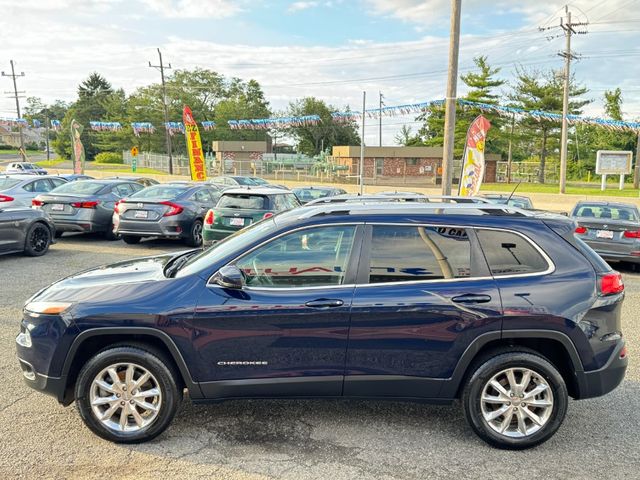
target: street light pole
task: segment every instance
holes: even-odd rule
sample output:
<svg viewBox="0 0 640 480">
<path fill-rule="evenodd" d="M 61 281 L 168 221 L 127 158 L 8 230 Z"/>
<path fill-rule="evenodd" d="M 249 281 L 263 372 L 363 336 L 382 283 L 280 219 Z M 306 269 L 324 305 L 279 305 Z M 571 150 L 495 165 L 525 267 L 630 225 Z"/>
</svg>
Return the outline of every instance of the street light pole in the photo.
<svg viewBox="0 0 640 480">
<path fill-rule="evenodd" d="M 361 146 L 360 150 L 359 181 L 359 192 L 361 196 L 364 192 L 364 156 L 365 142 L 364 138 L 365 132 L 365 120 L 366 98 L 366 91 L 363 91 L 363 103 L 362 107 L 361 128 Z"/>
</svg>

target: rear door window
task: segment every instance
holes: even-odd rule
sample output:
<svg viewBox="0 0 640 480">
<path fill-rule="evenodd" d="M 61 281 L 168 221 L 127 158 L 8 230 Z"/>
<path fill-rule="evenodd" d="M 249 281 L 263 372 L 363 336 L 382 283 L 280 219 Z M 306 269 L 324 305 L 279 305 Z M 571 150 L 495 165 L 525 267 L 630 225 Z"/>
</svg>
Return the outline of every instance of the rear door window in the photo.
<svg viewBox="0 0 640 480">
<path fill-rule="evenodd" d="M 369 283 L 378 283 L 435 280 L 462 278 L 471 277 L 472 265 L 470 240 L 465 229 L 456 227 L 377 225 L 373 227 L 370 259 Z"/>
<path fill-rule="evenodd" d="M 525 238 L 512 232 L 478 229 L 476 232 L 491 272 L 495 276 L 504 276 L 518 274 L 538 273 L 547 271 L 550 266 L 548 262 L 538 250 Z"/>
</svg>

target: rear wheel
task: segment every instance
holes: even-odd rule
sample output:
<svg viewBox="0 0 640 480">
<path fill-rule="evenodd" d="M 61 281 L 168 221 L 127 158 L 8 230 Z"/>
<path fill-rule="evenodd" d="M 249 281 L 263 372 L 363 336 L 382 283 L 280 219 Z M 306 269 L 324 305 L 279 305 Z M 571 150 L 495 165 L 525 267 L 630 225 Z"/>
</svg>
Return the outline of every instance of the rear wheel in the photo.
<svg viewBox="0 0 640 480">
<path fill-rule="evenodd" d="M 203 228 L 203 224 L 201 220 L 195 220 L 192 226 L 188 236 L 185 242 L 188 246 L 194 247 L 198 247 L 202 246 L 203 238 L 203 234 L 202 232 Z"/>
<path fill-rule="evenodd" d="M 125 243 L 130 244 L 137 244 L 141 241 L 141 237 L 138 236 L 124 235 L 123 234 L 122 238 Z"/>
<path fill-rule="evenodd" d="M 139 443 L 153 439 L 168 427 L 180 403 L 181 397 L 175 373 L 169 362 L 145 349 L 131 346 L 119 346 L 102 351 L 88 361 L 79 374 L 75 390 L 75 396 L 78 410 L 85 424 L 95 433 L 101 437 L 117 443 Z"/>
<path fill-rule="evenodd" d="M 51 243 L 52 237 L 51 231 L 47 225 L 38 222 L 33 224 L 29 229 L 26 236 L 24 252 L 29 256 L 40 256 L 45 254 L 48 250 Z"/>
<path fill-rule="evenodd" d="M 466 418 L 472 429 L 485 441 L 495 447 L 507 449 L 523 449 L 532 447 L 544 442 L 553 436 L 564 420 L 568 404 L 568 394 L 564 380 L 555 367 L 545 359 L 537 355 L 522 351 L 515 351 L 496 355 L 478 366 L 469 379 L 464 389 L 462 400 Z"/>
</svg>

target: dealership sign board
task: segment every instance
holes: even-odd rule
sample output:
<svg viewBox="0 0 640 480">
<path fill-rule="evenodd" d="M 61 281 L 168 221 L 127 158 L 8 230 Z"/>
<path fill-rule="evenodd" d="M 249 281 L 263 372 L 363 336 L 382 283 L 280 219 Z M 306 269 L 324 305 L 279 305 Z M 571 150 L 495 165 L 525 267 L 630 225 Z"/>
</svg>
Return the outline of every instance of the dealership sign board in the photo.
<svg viewBox="0 0 640 480">
<path fill-rule="evenodd" d="M 633 153 L 630 151 L 610 151 L 600 150 L 597 151 L 596 164 L 596 174 L 603 175 L 626 175 L 631 173 L 632 169 L 632 163 Z"/>
</svg>

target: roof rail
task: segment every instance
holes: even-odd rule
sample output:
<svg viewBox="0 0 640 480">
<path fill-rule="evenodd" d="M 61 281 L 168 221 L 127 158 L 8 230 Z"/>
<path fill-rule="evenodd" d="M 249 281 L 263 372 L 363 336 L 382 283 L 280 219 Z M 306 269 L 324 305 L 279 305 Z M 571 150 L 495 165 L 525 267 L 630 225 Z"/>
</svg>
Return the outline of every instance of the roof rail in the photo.
<svg viewBox="0 0 640 480">
<path fill-rule="evenodd" d="M 299 218 L 304 219 L 322 215 L 343 214 L 359 213 L 366 214 L 430 213 L 443 214 L 462 214 L 529 217 L 535 217 L 537 213 L 505 205 L 480 203 L 476 204 L 470 203 L 432 203 L 410 202 L 399 204 L 395 202 L 382 201 L 380 202 L 357 202 L 326 204 L 306 205 L 296 210 L 301 211 Z"/>
<path fill-rule="evenodd" d="M 361 195 L 349 194 L 320 198 L 307 203 L 307 205 L 338 204 L 336 203 L 392 202 L 429 203 L 443 203 L 488 204 L 493 203 L 486 199 L 479 197 L 448 196 L 436 195 L 426 195 L 418 193 L 409 193 L 397 194 L 386 193 L 382 194 L 375 194 Z"/>
</svg>

